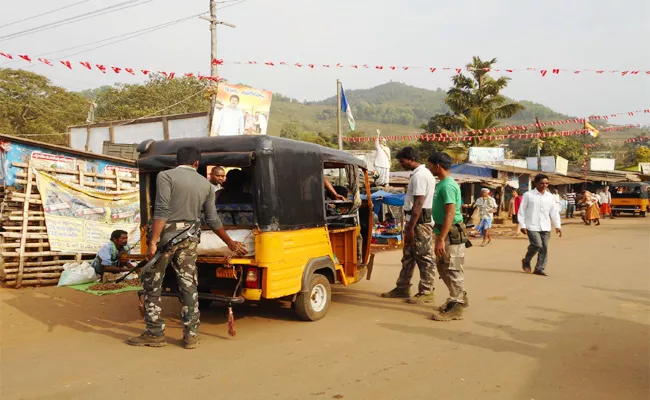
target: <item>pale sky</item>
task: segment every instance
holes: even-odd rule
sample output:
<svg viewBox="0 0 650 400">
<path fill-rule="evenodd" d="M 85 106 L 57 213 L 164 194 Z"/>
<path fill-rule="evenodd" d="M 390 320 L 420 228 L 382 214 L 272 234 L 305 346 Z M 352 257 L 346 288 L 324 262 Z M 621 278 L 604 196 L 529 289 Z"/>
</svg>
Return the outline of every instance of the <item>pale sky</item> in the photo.
<svg viewBox="0 0 650 400">
<path fill-rule="evenodd" d="M 650 108 L 650 58 L 647 41 L 650 35 L 650 0 L 545 0 L 460 0 L 454 1 L 422 0 L 247 0 L 242 3 L 224 2 L 218 17 L 238 27 L 219 27 L 219 57 L 227 61 L 279 61 L 321 64 L 357 64 L 438 67 L 433 75 L 428 69 L 406 71 L 337 69 L 224 65 L 218 73 L 234 83 L 242 82 L 303 100 L 320 100 L 335 94 L 337 77 L 342 80 L 346 89 L 367 88 L 393 80 L 428 89 L 448 88 L 452 72 L 440 71 L 444 67 L 463 67 L 475 54 L 485 59 L 498 58 L 497 68 L 641 70 L 641 75 L 622 77 L 618 74 L 572 73 L 543 77 L 537 72 L 511 73 L 512 81 L 504 94 L 518 100 L 528 100 L 544 104 L 559 112 L 575 116 L 599 115 Z M 38 65 L 28 69 L 46 75 L 56 84 L 72 90 L 80 90 L 118 82 L 137 82 L 145 79 L 84 70 L 78 61 L 162 71 L 209 73 L 210 37 L 207 22 L 198 18 L 193 19 L 145 35 L 67 58 L 76 63 L 74 72 L 57 66 Z M 133 0 L 143 5 L 17 38 L 0 39 L 0 51 L 15 54 L 40 55 L 161 24 L 208 10 L 208 0 Z M 58 12 L 0 29 L 1 37 L 130 0 L 88 0 L 83 3 Z M 77 3 L 82 0 L 41 0 L 15 1 L 3 0 L 0 26 L 54 9 Z M 617 119 L 610 122 L 650 124 L 650 114 Z M 0 67 L 27 67 L 25 62 L 7 63 L 0 57 Z M 83 49 L 47 55 L 53 60 Z"/>
</svg>

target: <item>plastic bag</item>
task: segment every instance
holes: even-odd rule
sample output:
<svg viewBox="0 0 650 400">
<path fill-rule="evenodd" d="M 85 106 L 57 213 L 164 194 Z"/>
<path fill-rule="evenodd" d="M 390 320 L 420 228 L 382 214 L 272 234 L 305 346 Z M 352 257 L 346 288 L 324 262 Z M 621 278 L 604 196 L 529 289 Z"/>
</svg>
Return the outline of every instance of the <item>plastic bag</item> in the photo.
<svg viewBox="0 0 650 400">
<path fill-rule="evenodd" d="M 85 261 L 80 264 L 75 262 L 68 263 L 63 266 L 64 271 L 62 273 L 57 286 L 68 286 L 93 282 L 97 282 L 99 278 L 92 266 L 87 262 Z"/>
<path fill-rule="evenodd" d="M 200 255 L 209 256 L 227 256 L 232 255 L 232 253 L 224 242 L 212 231 L 202 231 L 199 245 L 196 252 Z M 247 229 L 234 229 L 227 231 L 228 235 L 235 241 L 243 243 L 247 251 L 246 256 L 252 256 L 255 254 L 254 235 L 252 231 Z"/>
</svg>

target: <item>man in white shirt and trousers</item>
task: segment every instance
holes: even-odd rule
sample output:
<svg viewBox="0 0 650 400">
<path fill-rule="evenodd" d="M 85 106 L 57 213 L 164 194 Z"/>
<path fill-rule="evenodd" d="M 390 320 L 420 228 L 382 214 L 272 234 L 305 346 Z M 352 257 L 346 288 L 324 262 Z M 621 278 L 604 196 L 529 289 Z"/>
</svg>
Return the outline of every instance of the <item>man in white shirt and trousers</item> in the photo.
<svg viewBox="0 0 650 400">
<path fill-rule="evenodd" d="M 408 303 L 415 304 L 434 303 L 434 279 L 435 257 L 433 245 L 433 227 L 432 212 L 433 200 L 436 182 L 430 170 L 418 162 L 418 154 L 412 147 L 405 147 L 398 152 L 396 157 L 404 169 L 412 171 L 406 193 L 403 206 L 406 222 L 404 229 L 404 240 L 402 266 L 394 289 L 381 295 L 386 298 L 406 298 Z M 410 287 L 416 264 L 420 272 L 420 280 L 417 294 L 410 296 Z"/>
<path fill-rule="evenodd" d="M 377 129 L 377 138 L 375 141 L 375 148 L 376 152 L 374 165 L 378 176 L 375 180 L 375 186 L 389 186 L 389 179 L 391 163 L 390 156 L 390 149 L 385 144 L 385 139 L 380 138 L 381 133 L 379 129 Z"/>
<path fill-rule="evenodd" d="M 531 261 L 535 254 L 538 254 L 537 262 L 533 274 L 544 276 L 548 275 L 545 271 L 547 261 L 548 243 L 551 233 L 551 220 L 560 238 L 562 237 L 560 213 L 560 207 L 548 189 L 548 176 L 541 174 L 537 174 L 534 179 L 535 189 L 524 194 L 518 213 L 518 219 L 520 227 L 522 233 L 527 234 L 530 243 L 526 254 L 522 262 L 522 269 L 526 272 L 531 272 Z"/>
</svg>

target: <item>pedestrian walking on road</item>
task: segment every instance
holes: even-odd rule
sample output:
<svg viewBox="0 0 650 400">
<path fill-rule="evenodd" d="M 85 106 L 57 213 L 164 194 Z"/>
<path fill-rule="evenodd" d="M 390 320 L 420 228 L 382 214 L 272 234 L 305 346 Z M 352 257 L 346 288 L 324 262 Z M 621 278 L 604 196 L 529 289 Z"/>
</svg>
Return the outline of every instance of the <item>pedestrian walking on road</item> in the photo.
<svg viewBox="0 0 650 400">
<path fill-rule="evenodd" d="M 531 262 L 533 257 L 538 254 L 537 261 L 534 272 L 535 275 L 547 276 L 545 269 L 547 261 L 548 245 L 551 233 L 551 220 L 555 226 L 556 231 L 560 238 L 562 237 L 560 213 L 560 209 L 554 197 L 548 190 L 548 176 L 543 174 L 539 174 L 534 177 L 535 189 L 525 193 L 519 211 L 518 218 L 521 232 L 527 235 L 529 239 L 528 251 L 522 261 L 522 267 L 525 272 L 531 272 Z"/>
<path fill-rule="evenodd" d="M 468 233 L 461 214 L 462 200 L 460 187 L 450 175 L 450 169 L 452 165 L 452 158 L 444 152 L 436 152 L 429 157 L 428 166 L 431 171 L 439 180 L 433 200 L 432 214 L 434 222 L 435 242 L 434 248 L 437 267 L 441 278 L 449 290 L 449 297 L 445 303 L 434 312 L 432 319 L 438 321 L 458 320 L 463 318 L 463 309 L 468 306 L 467 294 L 464 288 L 464 265 L 466 243 L 468 239 Z"/>
<path fill-rule="evenodd" d="M 583 217 L 583 222 L 587 225 L 591 225 L 592 221 L 596 226 L 600 225 L 599 197 L 600 196 L 583 189 L 581 198 L 580 203 L 584 204 L 586 208 Z"/>
<path fill-rule="evenodd" d="M 611 192 L 609 191 L 609 187 L 606 185 L 599 195 L 600 201 L 600 213 L 603 218 L 604 219 L 608 214 L 612 220 L 614 218 L 611 207 L 612 199 Z"/>
<path fill-rule="evenodd" d="M 428 169 L 417 161 L 418 154 L 412 147 L 405 147 L 398 152 L 396 157 L 403 168 L 412 171 L 409 182 L 404 202 L 404 210 L 406 222 L 404 230 L 404 239 L 402 267 L 394 289 L 381 295 L 386 298 L 408 298 L 407 302 L 413 304 L 432 303 L 434 299 L 434 273 L 433 232 L 432 213 L 431 209 L 435 187 L 435 179 Z M 410 287 L 416 264 L 420 272 L 420 281 L 417 294 L 410 298 Z"/>
<path fill-rule="evenodd" d="M 568 192 L 563 195 L 567 203 L 566 214 L 566 218 L 573 218 L 574 216 L 575 211 L 576 207 L 576 195 L 575 190 L 571 187 Z"/>
<path fill-rule="evenodd" d="M 147 259 L 152 259 L 157 252 L 159 242 L 164 244 L 193 225 L 200 222 L 202 210 L 204 213 L 204 221 L 227 246 L 236 254 L 244 254 L 246 250 L 242 243 L 233 241 L 225 231 L 216 210 L 214 188 L 208 180 L 197 172 L 201 155 L 199 149 L 194 147 L 183 147 L 177 150 L 176 158 L 178 167 L 158 173 L 156 181 L 156 193 L 151 234 L 147 248 Z M 151 267 L 143 271 L 142 280 L 144 292 L 144 318 L 146 325 L 146 330 L 142 335 L 128 339 L 127 344 L 135 346 L 161 347 L 165 345 L 165 324 L 161 314 L 161 299 L 162 285 L 167 265 L 171 262 L 176 273 L 182 306 L 181 317 L 184 328 L 184 348 L 191 349 L 198 347 L 199 314 L 197 283 L 198 278 L 196 264 L 198 239 L 189 237 L 165 251 Z"/>
<path fill-rule="evenodd" d="M 480 222 L 476 228 L 477 232 L 483 236 L 482 246 L 485 246 L 491 242 L 490 230 L 492 225 L 493 217 L 494 213 L 498 208 L 496 200 L 490 196 L 490 190 L 484 187 L 481 191 L 481 196 L 474 202 L 479 211 Z"/>
</svg>

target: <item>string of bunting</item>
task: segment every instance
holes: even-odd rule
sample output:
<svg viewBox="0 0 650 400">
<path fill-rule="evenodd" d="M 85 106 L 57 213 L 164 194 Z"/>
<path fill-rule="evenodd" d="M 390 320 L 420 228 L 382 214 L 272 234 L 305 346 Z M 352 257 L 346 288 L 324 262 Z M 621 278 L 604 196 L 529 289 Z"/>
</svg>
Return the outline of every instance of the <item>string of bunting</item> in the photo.
<svg viewBox="0 0 650 400">
<path fill-rule="evenodd" d="M 415 66 L 401 65 L 403 66 L 391 65 L 351 64 L 344 64 L 340 63 L 332 64 L 322 64 L 293 62 L 279 61 L 281 62 L 271 61 L 225 61 L 222 59 L 213 59 L 212 63 L 219 65 L 230 63 L 238 65 L 263 65 L 271 67 L 282 66 L 293 66 L 299 68 L 313 69 L 320 68 L 324 69 L 349 68 L 358 70 L 363 69 L 400 71 L 406 71 L 414 69 L 427 70 L 432 73 L 443 71 L 454 72 L 459 75 L 462 71 L 473 71 L 478 69 L 466 66 L 462 67 L 435 67 Z M 530 68 L 481 68 L 481 70 L 488 72 L 504 72 L 508 73 L 523 72 L 535 72 L 544 77 L 548 75 L 558 75 L 561 73 L 570 73 L 577 75 L 585 72 L 599 75 L 608 74 L 620 74 L 621 76 L 632 75 L 650 75 L 650 70 L 639 70 L 635 69 L 621 70 L 591 69 L 541 68 Z"/>
<path fill-rule="evenodd" d="M 650 140 L 650 136 L 642 136 L 638 137 L 625 139 L 610 139 L 606 141 L 608 142 L 620 142 L 627 143 L 642 142 L 648 140 Z M 600 147 L 606 145 L 603 143 L 595 143 L 591 144 L 585 144 L 584 147 L 587 148 L 595 148 Z"/>
<path fill-rule="evenodd" d="M 524 131 L 528 130 L 528 128 L 534 128 L 567 124 L 576 123 L 584 124 L 586 119 L 580 118 L 576 118 L 574 119 L 567 119 L 565 120 L 536 123 L 532 123 L 520 125 L 511 125 L 492 128 L 455 132 L 454 135 L 468 135 L 485 134 L 501 132 Z M 606 127 L 600 126 L 602 132 L 616 131 L 620 131 L 635 128 L 640 128 L 641 124 L 633 125 L 629 125 L 614 127 Z M 635 112 L 638 113 L 643 112 L 641 111 L 636 111 L 634 112 L 610 114 L 612 118 L 618 115 L 628 114 L 632 116 Z M 592 119 L 601 119 L 601 116 L 589 117 Z M 650 110 L 644 110 L 642 111 L 650 114 Z"/>
<path fill-rule="evenodd" d="M 589 134 L 591 130 L 585 129 L 566 131 L 556 132 L 532 133 L 523 133 L 504 135 L 472 136 L 459 136 L 454 133 L 425 133 L 417 135 L 392 136 L 382 137 L 388 141 L 411 141 L 416 140 L 446 142 L 463 142 L 477 140 L 480 142 L 513 139 L 531 139 L 562 136 L 563 137 Z M 343 137 L 343 140 L 350 143 L 376 141 L 377 137 L 369 137 Z M 618 140 L 614 139 L 609 139 L 609 141 L 633 142 L 638 141 L 642 141 L 650 138 L 645 136 L 636 138 L 622 139 Z"/>
<path fill-rule="evenodd" d="M 169 80 L 182 77 L 189 78 L 194 78 L 203 81 L 219 82 L 226 80 L 220 76 L 215 77 L 191 73 L 181 73 L 162 71 L 154 71 L 150 69 L 142 69 L 126 67 L 113 66 L 91 63 L 87 61 L 81 61 L 77 63 L 87 71 L 95 70 L 104 74 L 111 73 L 118 74 L 126 74 L 134 76 L 139 75 L 143 75 L 148 76 L 152 74 L 158 73 L 164 76 Z M 0 52 L 0 56 L 4 57 L 10 60 L 22 60 L 29 63 L 33 63 L 37 62 L 52 67 L 61 65 L 70 70 L 79 69 L 76 62 L 68 60 L 54 60 L 39 57 L 35 60 L 29 55 L 22 54 L 15 56 L 5 52 Z"/>
<path fill-rule="evenodd" d="M 237 65 L 259 65 L 269 67 L 292 67 L 304 69 L 331 69 L 346 68 L 354 70 L 396 71 L 425 70 L 431 73 L 448 72 L 459 74 L 463 71 L 472 71 L 477 69 L 469 67 L 439 67 L 383 65 L 359 64 L 345 64 L 341 63 L 331 64 L 322 64 L 280 61 L 226 61 L 222 59 L 213 59 L 211 64 L 220 65 L 232 64 Z M 56 60 L 39 57 L 33 57 L 28 54 L 13 54 L 6 52 L 0 52 L 0 56 L 10 60 L 23 61 L 29 63 L 37 62 L 52 67 L 61 65 L 71 70 L 79 65 L 88 70 L 95 69 L 104 74 L 112 72 L 116 74 L 124 73 L 132 75 L 140 74 L 148 75 L 155 71 L 148 69 L 113 66 L 82 61 L 76 62 L 62 59 Z M 583 73 L 593 73 L 597 75 L 608 75 L 615 74 L 623 76 L 645 75 L 650 76 L 650 70 L 633 69 L 617 70 L 595 69 L 537 68 L 482 68 L 481 70 L 488 72 L 502 72 L 506 73 L 527 72 L 539 73 L 543 77 L 569 73 L 575 75 Z M 213 80 L 219 79 L 201 75 L 196 76 L 192 73 L 181 73 L 162 71 L 156 71 L 171 79 L 178 77 L 193 77 L 203 80 Z"/>
</svg>

